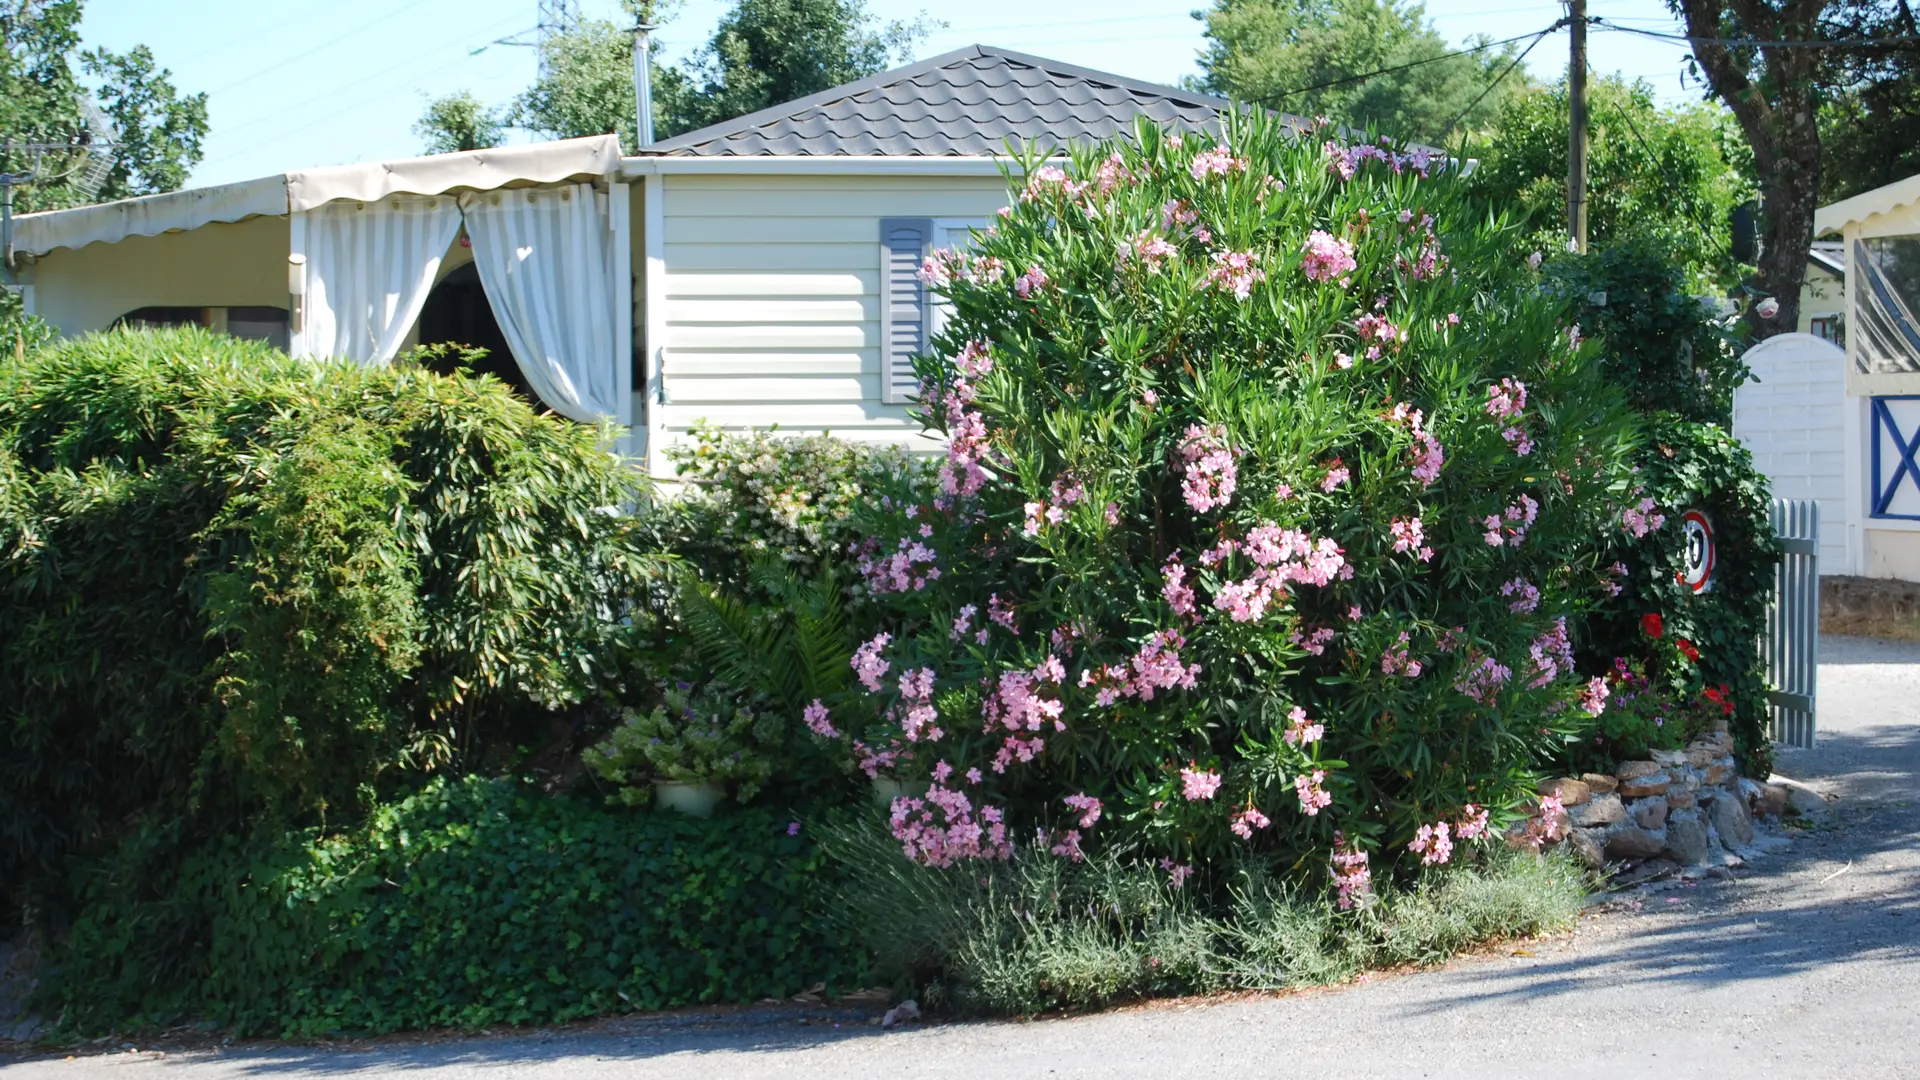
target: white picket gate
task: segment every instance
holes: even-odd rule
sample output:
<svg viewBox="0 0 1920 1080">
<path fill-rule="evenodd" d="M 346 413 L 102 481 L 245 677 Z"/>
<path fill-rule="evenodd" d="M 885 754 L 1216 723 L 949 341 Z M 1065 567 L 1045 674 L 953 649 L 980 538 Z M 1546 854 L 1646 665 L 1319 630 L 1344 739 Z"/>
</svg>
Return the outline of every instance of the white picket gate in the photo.
<svg viewBox="0 0 1920 1080">
<path fill-rule="evenodd" d="M 1771 739 L 1786 746 L 1810 748 L 1814 745 L 1818 648 L 1820 505 L 1813 500 L 1772 500 L 1770 520 L 1783 553 L 1776 571 L 1775 586 L 1768 607 L 1766 633 L 1761 644 L 1769 690 Z"/>
</svg>

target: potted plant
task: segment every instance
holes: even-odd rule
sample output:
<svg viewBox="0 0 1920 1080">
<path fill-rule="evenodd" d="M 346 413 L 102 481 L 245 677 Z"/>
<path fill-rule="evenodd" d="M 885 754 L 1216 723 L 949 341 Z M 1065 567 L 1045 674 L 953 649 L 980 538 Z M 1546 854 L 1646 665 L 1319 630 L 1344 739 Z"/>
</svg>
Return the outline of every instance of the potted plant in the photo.
<svg viewBox="0 0 1920 1080">
<path fill-rule="evenodd" d="M 737 706 L 723 693 L 713 691 L 699 695 L 690 685 L 681 682 L 663 692 L 664 702 L 648 712 L 626 709 L 622 723 L 603 743 L 583 753 L 583 762 L 599 776 L 621 786 L 612 800 L 635 806 L 653 797 L 661 807 L 707 818 L 729 789 L 742 802 L 750 800 L 773 775 L 773 758 L 764 748 L 777 743 L 780 722 L 771 714 Z"/>
</svg>

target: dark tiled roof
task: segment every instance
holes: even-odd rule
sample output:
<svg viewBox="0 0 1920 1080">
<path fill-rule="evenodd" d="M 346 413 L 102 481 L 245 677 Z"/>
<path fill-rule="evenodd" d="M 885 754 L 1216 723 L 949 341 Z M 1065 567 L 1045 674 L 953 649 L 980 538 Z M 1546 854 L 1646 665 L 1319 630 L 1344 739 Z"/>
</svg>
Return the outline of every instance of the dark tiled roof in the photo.
<svg viewBox="0 0 1920 1080">
<path fill-rule="evenodd" d="M 1138 115 L 1187 130 L 1217 129 L 1217 114 L 1231 106 L 1225 99 L 1094 71 L 1015 52 L 975 45 L 656 143 L 639 153 L 690 156 L 825 156 L 848 155 L 923 156 L 987 155 L 1002 152 L 1008 143 L 1056 146 L 1071 140 L 1100 140 L 1130 130 Z"/>
</svg>

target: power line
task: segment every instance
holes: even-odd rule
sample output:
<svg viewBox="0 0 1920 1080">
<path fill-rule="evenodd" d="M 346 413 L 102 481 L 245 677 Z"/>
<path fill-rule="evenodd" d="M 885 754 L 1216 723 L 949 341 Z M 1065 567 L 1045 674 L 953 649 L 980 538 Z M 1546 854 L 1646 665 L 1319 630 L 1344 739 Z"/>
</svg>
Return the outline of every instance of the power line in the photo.
<svg viewBox="0 0 1920 1080">
<path fill-rule="evenodd" d="M 1279 93 L 1263 99 L 1262 104 L 1274 107 L 1286 98 L 1318 90 L 1366 80 L 1461 56 L 1468 55 L 1532 38 L 1537 40 L 1567 25 L 1567 20 L 1562 18 L 1544 30 L 1497 41 L 1489 41 L 1464 49 L 1356 75 L 1328 81 Z"/>
<path fill-rule="evenodd" d="M 1840 38 L 1824 40 L 1775 40 L 1743 38 L 1698 37 L 1623 26 L 1597 17 L 1593 21 L 1602 28 L 1654 39 L 1697 45 L 1713 45 L 1727 47 L 1794 48 L 1874 48 L 1895 45 L 1920 43 L 1920 36 L 1901 36 L 1882 38 Z"/>
<path fill-rule="evenodd" d="M 1452 120 L 1440 134 L 1441 141 L 1497 87 L 1510 75 L 1536 46 L 1561 27 L 1566 20 L 1562 21 L 1536 34 L 1531 42 L 1519 53 L 1513 59 L 1501 73 L 1485 87 L 1461 113 Z"/>
<path fill-rule="evenodd" d="M 1673 191 L 1678 192 L 1682 187 L 1664 167 L 1660 155 L 1655 152 L 1649 142 L 1641 133 L 1632 118 L 1630 108 L 1624 105 L 1617 111 L 1648 156 L 1649 162 L 1665 175 Z M 1719 242 L 1714 230 L 1715 226 L 1710 220 L 1702 220 L 1698 213 L 1698 206 L 1690 200 L 1683 200 L 1689 204 L 1690 215 L 1719 254 L 1730 262 L 1734 261 L 1731 252 Z"/>
<path fill-rule="evenodd" d="M 307 106 L 338 96 L 341 88 L 331 87 L 306 100 L 280 108 L 251 120 L 223 129 L 226 134 L 245 131 L 303 110 Z M 344 101 L 335 101 L 323 120 L 335 119 L 375 99 L 390 93 L 394 80 L 388 79 L 359 84 L 363 87 L 371 87 L 370 92 Z M 282 130 L 264 139 L 250 143 L 245 149 L 231 152 L 201 163 L 198 168 L 230 161 L 261 146 L 272 145 L 311 129 L 321 121 L 313 120 L 295 127 Z M 402 79 L 423 80 L 471 59 L 467 44 L 459 43 L 455 46 L 461 54 L 445 64 L 424 72 L 408 69 L 398 71 Z M 483 34 L 497 33 L 500 27 L 519 20 L 520 16 L 514 16 L 478 31 Z M 442 48 L 426 55 L 442 55 L 446 50 Z"/>
<path fill-rule="evenodd" d="M 334 46 L 371 28 L 425 4 L 429 0 L 414 0 L 410 3 L 390 9 L 375 18 L 318 45 L 303 48 L 301 53 L 303 60 L 310 57 L 315 53 Z M 287 71 L 286 61 L 277 61 L 268 66 L 208 92 L 209 97 L 237 88 L 265 75 Z"/>
</svg>

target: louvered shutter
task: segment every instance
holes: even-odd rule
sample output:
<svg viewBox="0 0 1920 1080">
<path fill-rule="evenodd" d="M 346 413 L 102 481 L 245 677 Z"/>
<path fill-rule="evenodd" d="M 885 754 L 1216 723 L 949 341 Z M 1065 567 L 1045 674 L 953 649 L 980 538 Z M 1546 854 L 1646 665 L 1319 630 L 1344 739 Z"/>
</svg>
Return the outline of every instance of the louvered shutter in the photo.
<svg viewBox="0 0 1920 1080">
<path fill-rule="evenodd" d="M 917 396 L 918 384 L 911 358 L 928 350 L 933 319 L 933 299 L 916 275 L 932 244 L 933 221 L 922 218 L 885 218 L 880 221 L 882 399 L 889 403 L 907 402 Z"/>
</svg>

